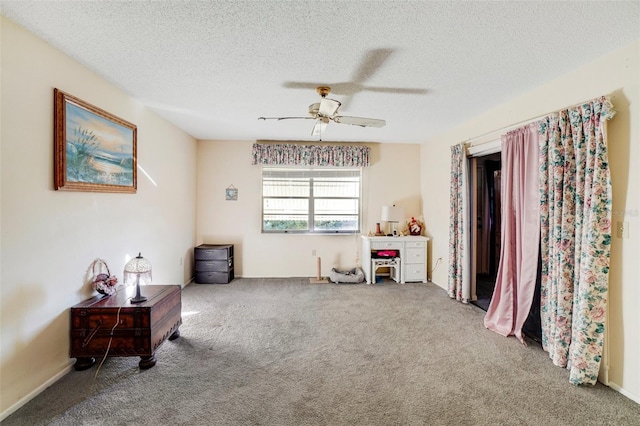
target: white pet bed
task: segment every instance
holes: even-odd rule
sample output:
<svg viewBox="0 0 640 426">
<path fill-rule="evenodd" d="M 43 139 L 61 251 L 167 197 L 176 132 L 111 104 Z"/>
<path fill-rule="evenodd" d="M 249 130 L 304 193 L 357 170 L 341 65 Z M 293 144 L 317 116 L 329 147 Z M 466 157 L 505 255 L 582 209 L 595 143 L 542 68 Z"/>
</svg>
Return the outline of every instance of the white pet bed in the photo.
<svg viewBox="0 0 640 426">
<path fill-rule="evenodd" d="M 329 276 L 329 280 L 334 283 L 359 283 L 363 282 L 365 278 L 363 270 L 357 267 L 346 271 L 340 271 L 333 267 Z"/>
</svg>

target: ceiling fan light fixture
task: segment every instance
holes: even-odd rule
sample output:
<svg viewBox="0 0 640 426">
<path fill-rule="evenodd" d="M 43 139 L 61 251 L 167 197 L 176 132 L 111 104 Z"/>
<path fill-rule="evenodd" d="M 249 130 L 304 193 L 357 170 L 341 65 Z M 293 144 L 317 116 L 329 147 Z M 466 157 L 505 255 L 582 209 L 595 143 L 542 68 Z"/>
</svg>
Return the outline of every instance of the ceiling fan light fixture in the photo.
<svg viewBox="0 0 640 426">
<path fill-rule="evenodd" d="M 327 125 L 329 121 L 329 119 L 325 117 L 322 117 L 317 119 L 312 131 L 312 136 L 318 136 L 322 137 L 322 135 L 325 131 Z"/>
<path fill-rule="evenodd" d="M 319 114 L 325 116 L 331 117 L 336 113 L 341 104 L 339 101 L 327 98 L 322 98 L 320 103 L 319 110 Z"/>
<path fill-rule="evenodd" d="M 320 105 L 319 101 L 318 103 L 314 103 L 310 105 L 309 106 L 309 114 L 314 115 L 318 114 L 320 106 Z"/>
</svg>

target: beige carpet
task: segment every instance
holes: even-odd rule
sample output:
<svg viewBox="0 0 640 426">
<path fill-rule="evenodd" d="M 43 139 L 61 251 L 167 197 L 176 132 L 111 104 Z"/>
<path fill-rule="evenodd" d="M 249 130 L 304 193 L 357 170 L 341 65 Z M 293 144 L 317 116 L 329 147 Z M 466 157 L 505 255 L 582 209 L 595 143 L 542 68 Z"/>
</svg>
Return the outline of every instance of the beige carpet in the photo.
<svg viewBox="0 0 640 426">
<path fill-rule="evenodd" d="M 505 338 L 483 328 L 483 311 L 474 306 L 463 305 L 449 299 L 443 290 L 432 284 L 399 284 L 390 282 L 374 285 L 310 284 L 308 278 L 291 279 L 238 279 L 227 285 L 190 285 L 183 290 L 183 322 L 180 339 L 165 343 L 157 352 L 158 364 L 150 370 L 139 371 L 137 358 L 109 358 L 94 379 L 96 367 L 82 372 L 72 371 L 2 423 L 8 425 L 603 425 L 640 425 L 640 406 L 605 386 L 577 387 L 569 384 L 567 370 L 553 366 L 547 355 L 533 342 L 526 348 L 513 338 Z"/>
</svg>

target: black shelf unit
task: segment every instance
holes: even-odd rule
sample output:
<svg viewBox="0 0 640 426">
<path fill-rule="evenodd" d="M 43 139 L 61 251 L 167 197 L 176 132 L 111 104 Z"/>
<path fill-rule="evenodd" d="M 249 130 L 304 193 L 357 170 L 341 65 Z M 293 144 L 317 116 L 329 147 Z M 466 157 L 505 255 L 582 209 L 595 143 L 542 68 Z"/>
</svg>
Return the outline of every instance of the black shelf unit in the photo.
<svg viewBox="0 0 640 426">
<path fill-rule="evenodd" d="M 234 248 L 233 244 L 203 244 L 194 248 L 195 272 L 195 282 L 202 284 L 225 284 L 231 282 L 234 278 Z"/>
</svg>

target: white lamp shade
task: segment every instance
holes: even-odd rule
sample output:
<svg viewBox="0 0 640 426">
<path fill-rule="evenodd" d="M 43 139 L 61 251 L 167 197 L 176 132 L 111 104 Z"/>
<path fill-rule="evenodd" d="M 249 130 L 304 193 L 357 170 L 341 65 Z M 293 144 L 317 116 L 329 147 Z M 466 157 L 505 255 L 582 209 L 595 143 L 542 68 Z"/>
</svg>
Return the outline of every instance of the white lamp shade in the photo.
<svg viewBox="0 0 640 426">
<path fill-rule="evenodd" d="M 134 273 L 142 273 L 151 271 L 151 264 L 148 260 L 144 258 L 139 254 L 138 256 L 129 260 L 125 266 L 124 271 Z"/>
<path fill-rule="evenodd" d="M 145 284 L 150 284 L 152 277 L 152 268 L 150 262 L 139 254 L 138 256 L 128 261 L 124 268 L 123 278 L 125 284 L 134 284 L 138 283 Z"/>
<path fill-rule="evenodd" d="M 381 220 L 387 222 L 400 222 L 404 220 L 404 211 L 402 207 L 398 207 L 394 206 L 383 206 L 382 211 Z"/>
</svg>

